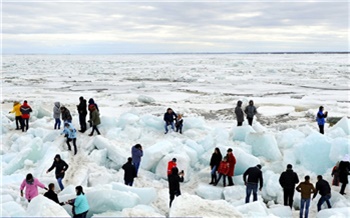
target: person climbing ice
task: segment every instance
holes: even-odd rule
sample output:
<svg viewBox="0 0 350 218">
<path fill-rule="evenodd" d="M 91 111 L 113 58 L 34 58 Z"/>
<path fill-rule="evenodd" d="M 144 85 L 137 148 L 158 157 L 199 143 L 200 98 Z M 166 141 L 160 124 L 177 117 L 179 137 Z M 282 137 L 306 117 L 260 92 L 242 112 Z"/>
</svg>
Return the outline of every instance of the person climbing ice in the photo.
<svg viewBox="0 0 350 218">
<path fill-rule="evenodd" d="M 29 202 L 39 194 L 38 191 L 38 187 L 42 188 L 43 189 L 48 190 L 48 188 L 46 188 L 44 184 L 42 184 L 36 177 L 35 179 L 31 173 L 30 173 L 26 175 L 26 177 L 21 184 L 20 189 L 20 193 L 22 198 L 23 196 L 23 192 L 25 189 L 25 197 L 28 201 Z"/>
<path fill-rule="evenodd" d="M 84 192 L 83 191 L 83 187 L 81 186 L 76 186 L 75 190 L 76 192 L 76 198 L 72 199 L 67 201 L 66 204 L 69 204 L 73 206 L 73 218 L 86 218 L 88 212 L 90 208 L 89 204 Z"/>
<path fill-rule="evenodd" d="M 60 155 L 58 154 L 56 154 L 56 155 L 53 162 L 52 166 L 45 172 L 48 173 L 51 171 L 55 168 L 55 176 L 59 185 L 60 189 L 63 190 L 64 188 L 64 184 L 63 186 L 62 181 L 69 166 L 68 165 L 64 160 L 62 160 Z"/>
<path fill-rule="evenodd" d="M 78 154 L 77 153 L 76 138 L 77 135 L 76 130 L 72 124 L 67 122 L 64 125 L 64 129 L 61 135 L 65 134 L 67 137 L 66 143 L 68 147 L 68 150 L 71 151 L 71 147 L 70 143 L 71 141 L 73 142 L 74 150 L 74 155 Z"/>
<path fill-rule="evenodd" d="M 66 203 L 62 202 L 59 202 L 57 194 L 55 192 L 55 185 L 52 183 L 50 183 L 48 187 L 49 187 L 49 189 L 44 195 L 44 196 L 58 204 L 62 206 Z"/>
</svg>

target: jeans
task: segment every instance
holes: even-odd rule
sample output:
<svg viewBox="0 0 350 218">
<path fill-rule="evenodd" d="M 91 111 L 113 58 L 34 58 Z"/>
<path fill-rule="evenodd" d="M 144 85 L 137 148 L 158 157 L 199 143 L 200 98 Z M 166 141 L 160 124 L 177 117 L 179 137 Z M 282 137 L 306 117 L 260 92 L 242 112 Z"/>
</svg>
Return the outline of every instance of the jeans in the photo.
<svg viewBox="0 0 350 218">
<path fill-rule="evenodd" d="M 87 114 L 79 114 L 79 119 L 80 127 L 82 132 L 86 131 L 87 127 L 86 122 L 86 118 Z"/>
<path fill-rule="evenodd" d="M 24 131 L 25 126 L 27 131 L 29 127 L 29 118 L 22 118 L 22 129 L 23 133 Z"/>
<path fill-rule="evenodd" d="M 172 130 L 174 130 L 174 123 L 173 122 L 169 123 L 166 122 L 164 128 L 165 126 L 165 131 L 167 134 L 168 130 L 168 126 L 170 125 Z"/>
<path fill-rule="evenodd" d="M 59 186 L 61 190 L 61 192 L 64 188 L 63 184 L 62 183 L 63 178 L 57 178 L 57 181 Z"/>
<path fill-rule="evenodd" d="M 132 186 L 133 185 L 133 181 L 126 181 L 125 179 L 125 185 Z"/>
<path fill-rule="evenodd" d="M 249 118 L 251 117 L 247 117 L 248 123 L 251 127 L 253 122 L 253 117 Z"/>
<path fill-rule="evenodd" d="M 61 122 L 60 118 L 55 118 L 54 130 L 55 129 L 57 128 L 60 129 Z"/>
<path fill-rule="evenodd" d="M 283 188 L 284 200 L 284 205 L 286 206 L 290 206 L 291 209 L 293 205 L 293 201 L 294 191 L 296 189 L 292 188 L 285 188 L 284 190 Z"/>
<path fill-rule="evenodd" d="M 303 218 L 303 213 L 305 207 L 305 218 L 308 218 L 308 215 L 310 203 L 311 199 L 301 199 L 300 204 L 301 204 L 300 207 L 300 218 Z"/>
<path fill-rule="evenodd" d="M 211 174 L 216 176 L 217 166 L 216 165 L 212 168 L 211 173 Z"/>
<path fill-rule="evenodd" d="M 226 184 L 226 175 L 222 174 L 219 174 L 219 176 L 216 183 L 217 185 L 220 180 L 222 176 L 223 178 L 223 185 L 225 188 Z"/>
<path fill-rule="evenodd" d="M 322 134 L 324 134 L 324 125 L 318 125 L 319 127 L 319 132 Z"/>
<path fill-rule="evenodd" d="M 317 206 L 319 212 L 321 209 L 322 204 L 325 202 L 327 203 L 328 208 L 331 208 L 331 205 L 329 200 L 331 197 L 331 195 L 324 195 L 326 196 L 321 196 L 321 198 L 319 200 Z"/>
<path fill-rule="evenodd" d="M 136 175 L 137 177 L 139 166 L 140 166 L 140 162 L 133 162 L 133 164 L 136 170 Z"/>
<path fill-rule="evenodd" d="M 97 134 L 100 135 L 100 133 L 97 127 L 97 125 L 93 125 L 92 128 L 92 130 L 91 134 L 92 136 L 95 130 L 96 130 Z"/>
<path fill-rule="evenodd" d="M 257 196 L 258 184 L 256 183 L 247 183 L 246 186 L 246 198 L 245 202 L 248 203 L 249 203 L 250 196 L 252 191 L 253 191 L 253 201 L 257 201 Z"/>
<path fill-rule="evenodd" d="M 79 214 L 73 216 L 73 218 L 86 218 L 86 216 L 88 212 L 87 210 L 86 212 Z"/>
</svg>

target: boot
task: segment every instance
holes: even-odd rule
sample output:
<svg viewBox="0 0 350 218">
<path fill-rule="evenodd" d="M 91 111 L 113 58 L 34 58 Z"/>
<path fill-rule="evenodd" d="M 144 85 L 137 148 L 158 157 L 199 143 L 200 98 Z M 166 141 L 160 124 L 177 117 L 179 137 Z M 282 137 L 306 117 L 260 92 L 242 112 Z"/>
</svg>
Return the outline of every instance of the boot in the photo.
<svg viewBox="0 0 350 218">
<path fill-rule="evenodd" d="M 211 182 L 208 184 L 215 184 L 214 177 L 214 175 L 211 175 Z"/>
</svg>

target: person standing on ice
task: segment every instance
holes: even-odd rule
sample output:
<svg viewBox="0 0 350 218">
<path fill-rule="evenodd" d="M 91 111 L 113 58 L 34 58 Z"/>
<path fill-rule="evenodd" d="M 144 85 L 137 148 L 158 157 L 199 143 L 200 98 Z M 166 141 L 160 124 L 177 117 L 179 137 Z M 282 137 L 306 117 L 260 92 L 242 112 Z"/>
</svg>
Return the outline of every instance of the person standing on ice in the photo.
<svg viewBox="0 0 350 218">
<path fill-rule="evenodd" d="M 260 164 L 259 164 L 254 167 L 251 167 L 247 169 L 243 175 L 243 179 L 246 186 L 246 197 L 245 202 L 248 203 L 249 203 L 251 192 L 253 192 L 253 201 L 257 201 L 258 199 L 257 193 L 258 187 L 258 183 L 260 183 L 260 187 L 259 189 L 261 192 L 263 185 L 263 178 Z M 248 175 L 248 181 L 246 178 Z"/>
<path fill-rule="evenodd" d="M 92 131 L 89 135 L 89 136 L 93 136 L 94 131 L 96 130 L 97 134 L 100 135 L 100 133 L 97 127 L 101 122 L 100 120 L 100 116 L 99 112 L 96 108 L 94 104 L 91 104 L 89 107 L 90 115 L 90 119 L 89 121 L 92 126 Z"/>
<path fill-rule="evenodd" d="M 122 168 L 124 171 L 124 179 L 125 185 L 132 186 L 133 184 L 134 179 L 137 175 L 137 172 L 135 167 L 132 163 L 133 160 L 130 156 L 127 161 L 122 167 Z"/>
<path fill-rule="evenodd" d="M 297 174 L 294 171 L 293 173 L 292 165 L 288 163 L 286 171 L 282 173 L 279 179 L 279 182 L 281 186 L 283 189 L 284 201 L 284 205 L 286 206 L 290 206 L 291 209 L 293 205 L 293 200 L 296 183 L 297 184 L 299 183 L 299 179 Z"/>
<path fill-rule="evenodd" d="M 140 165 L 142 155 L 143 157 L 143 153 L 142 146 L 139 144 L 137 144 L 133 146 L 131 150 L 132 156 L 132 160 L 134 167 L 135 165 L 136 171 L 136 176 L 134 177 L 137 177 L 139 167 Z"/>
<path fill-rule="evenodd" d="M 322 134 L 324 134 L 324 128 L 325 122 L 325 118 L 327 118 L 328 113 L 327 111 L 323 113 L 324 108 L 325 107 L 321 106 L 320 105 L 319 110 L 317 114 L 317 118 L 316 118 L 319 128 L 319 132 Z"/>
<path fill-rule="evenodd" d="M 232 152 L 232 150 L 230 147 L 227 151 L 227 160 L 229 164 L 229 171 L 227 175 L 228 179 L 228 186 L 232 186 L 234 185 L 232 177 L 234 176 L 234 172 L 236 161 L 236 159 Z"/>
<path fill-rule="evenodd" d="M 20 189 L 21 198 L 22 196 L 23 198 L 23 191 L 25 188 L 25 197 L 28 201 L 29 202 L 38 195 L 38 187 L 48 190 L 45 186 L 45 185 L 41 183 L 38 179 L 32 177 L 34 176 L 30 173 L 26 175 L 26 180 L 25 178 L 21 184 Z"/>
<path fill-rule="evenodd" d="M 61 109 L 62 119 L 64 122 L 64 123 L 68 123 L 66 122 L 71 123 L 72 121 L 72 117 L 69 110 L 64 106 L 61 106 L 60 111 Z"/>
<path fill-rule="evenodd" d="M 171 176 L 172 170 L 173 168 L 177 167 L 177 162 L 176 164 L 177 160 L 178 159 L 174 158 L 172 160 L 168 162 L 167 173 L 169 179 L 170 174 Z"/>
<path fill-rule="evenodd" d="M 342 183 L 341 187 L 340 192 L 341 195 L 345 195 L 345 190 L 348 183 L 348 177 L 350 174 L 350 158 L 348 154 L 347 153 L 339 164 L 339 179 L 340 183 Z"/>
<path fill-rule="evenodd" d="M 250 99 L 249 104 L 250 105 L 246 106 L 245 111 L 244 111 L 247 116 L 247 119 L 250 126 L 252 126 L 254 114 L 255 116 L 257 112 L 255 105 L 254 107 L 254 103 L 252 99 L 251 101 Z"/>
<path fill-rule="evenodd" d="M 222 176 L 223 178 L 223 187 L 226 187 L 226 177 L 229 171 L 229 163 L 227 161 L 227 157 L 224 157 L 224 158 L 220 163 L 218 170 L 219 176 L 215 184 L 213 185 L 216 186 L 218 184 Z"/>
<path fill-rule="evenodd" d="M 244 121 L 244 114 L 242 108 L 242 101 L 239 100 L 237 103 L 237 105 L 235 109 L 235 111 L 237 122 L 237 126 L 242 126 L 242 125 Z"/>
<path fill-rule="evenodd" d="M 54 129 L 60 129 L 61 121 L 60 119 L 61 115 L 60 106 L 60 102 L 56 102 L 54 103 L 53 112 L 53 117 L 55 120 Z"/>
<path fill-rule="evenodd" d="M 82 186 L 78 186 L 74 189 L 76 190 L 77 197 L 74 199 L 67 201 L 66 204 L 69 204 L 73 206 L 73 218 L 86 218 L 87 213 L 90 208 L 88 202 L 88 201 L 83 190 Z"/>
<path fill-rule="evenodd" d="M 24 132 L 24 128 L 26 128 L 26 132 L 27 131 L 29 127 L 29 123 L 30 113 L 32 112 L 32 108 L 28 105 L 27 101 L 25 100 L 23 104 L 22 106 L 21 104 L 20 110 L 22 114 L 22 132 Z"/>
<path fill-rule="evenodd" d="M 64 187 L 62 183 L 63 177 L 64 179 L 65 172 L 68 168 L 69 167 L 67 163 L 63 160 L 62 160 L 60 155 L 58 154 L 56 154 L 56 155 L 53 162 L 52 166 L 45 172 L 48 173 L 54 169 L 55 167 L 55 176 L 62 192 L 63 188 L 64 190 Z"/>
<path fill-rule="evenodd" d="M 169 190 L 170 198 L 169 207 L 171 207 L 173 201 L 176 195 L 177 198 L 180 194 L 181 196 L 180 186 L 180 182 L 183 182 L 184 180 L 184 173 L 182 170 L 179 174 L 178 168 L 177 167 L 173 167 L 175 168 L 172 168 L 171 173 L 168 178 L 169 178 Z"/>
<path fill-rule="evenodd" d="M 177 117 L 176 113 L 170 108 L 168 108 L 166 114 L 165 112 L 163 120 L 165 121 L 165 134 L 169 133 L 168 132 L 168 126 L 170 125 L 172 130 L 174 131 L 174 121 Z"/>
<path fill-rule="evenodd" d="M 318 182 L 316 184 L 316 191 L 313 196 L 313 200 L 315 198 L 318 192 L 320 193 L 321 197 L 319 200 L 317 206 L 319 212 L 321 209 L 322 204 L 325 202 L 327 203 L 328 208 L 332 208 L 329 200 L 331 197 L 331 188 L 328 182 L 322 178 L 322 175 L 318 175 L 317 178 Z"/>
<path fill-rule="evenodd" d="M 91 107 L 89 106 L 94 105 L 97 110 L 99 111 L 98 105 L 96 104 L 93 98 L 90 98 L 88 102 L 89 103 L 88 107 Z"/>
<path fill-rule="evenodd" d="M 79 118 L 80 128 L 79 132 L 80 132 L 84 133 L 86 130 L 87 129 L 86 124 L 87 108 L 87 104 L 85 99 L 81 96 L 79 99 L 80 102 L 78 106 L 77 104 L 77 109 L 79 114 Z"/>
<path fill-rule="evenodd" d="M 22 119 L 21 106 L 20 102 L 16 101 L 14 101 L 13 106 L 13 110 L 8 113 L 15 113 L 16 129 L 17 130 L 23 129 L 22 128 Z"/>
<path fill-rule="evenodd" d="M 339 186 L 339 162 L 340 164 L 339 160 L 334 167 L 333 166 L 332 172 L 331 174 L 333 178 L 332 183 L 333 186 Z"/>
<path fill-rule="evenodd" d="M 74 149 L 74 154 L 75 156 L 77 152 L 76 139 L 76 134 L 77 136 L 76 130 L 72 124 L 67 122 L 66 122 L 64 126 L 64 129 L 61 135 L 65 134 L 67 137 L 66 143 L 68 147 L 68 150 L 71 151 L 70 141 L 74 142 L 73 143 Z"/>
<path fill-rule="evenodd" d="M 212 155 L 210 162 L 211 174 L 211 182 L 208 184 L 213 184 L 214 186 L 217 182 L 217 171 L 219 167 L 220 163 L 222 159 L 222 155 L 220 149 L 216 147 L 213 154 Z"/>
<path fill-rule="evenodd" d="M 182 134 L 183 122 L 182 114 L 178 114 L 177 118 L 176 119 L 175 125 L 176 129 L 176 132 L 180 132 L 178 133 Z"/>
<path fill-rule="evenodd" d="M 301 192 L 300 211 L 300 218 L 303 218 L 303 213 L 305 208 L 304 218 L 308 218 L 308 215 L 311 198 L 311 194 L 316 192 L 316 190 L 313 185 L 314 184 L 310 183 L 310 178 L 307 174 L 307 176 L 305 176 L 305 181 L 300 183 L 296 188 L 297 192 Z"/>
<path fill-rule="evenodd" d="M 52 183 L 50 183 L 48 187 L 49 187 L 49 189 L 44 195 L 44 196 L 58 204 L 62 206 L 64 205 L 64 202 L 59 203 L 61 202 L 59 202 L 57 194 L 55 192 L 55 185 Z"/>
</svg>

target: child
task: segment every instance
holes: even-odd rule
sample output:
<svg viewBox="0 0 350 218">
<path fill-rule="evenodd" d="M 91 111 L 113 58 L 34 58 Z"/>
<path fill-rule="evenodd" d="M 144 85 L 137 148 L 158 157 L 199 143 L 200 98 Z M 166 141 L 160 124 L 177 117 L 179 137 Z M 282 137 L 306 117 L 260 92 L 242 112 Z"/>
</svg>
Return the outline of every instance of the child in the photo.
<svg viewBox="0 0 350 218">
<path fill-rule="evenodd" d="M 71 152 L 71 147 L 69 142 L 72 141 L 73 141 L 74 151 L 74 155 L 78 154 L 77 153 L 76 140 L 77 133 L 76 135 L 76 130 L 72 124 L 67 122 L 66 122 L 64 126 L 64 131 L 60 134 L 63 135 L 64 133 L 67 138 L 66 144 L 67 144 L 69 152 L 70 150 Z"/>
<path fill-rule="evenodd" d="M 332 171 L 331 175 L 333 176 L 332 185 L 335 186 L 339 186 L 339 171 L 338 169 L 339 165 L 339 161 L 338 161 L 332 170 Z"/>
<path fill-rule="evenodd" d="M 224 157 L 224 158 L 220 163 L 218 170 L 219 176 L 215 184 L 214 185 L 216 186 L 220 180 L 221 178 L 222 176 L 223 178 L 223 185 L 225 188 L 226 184 L 226 177 L 229 171 L 229 163 L 227 161 L 227 157 Z"/>
<path fill-rule="evenodd" d="M 182 134 L 182 130 L 183 124 L 182 114 L 178 114 L 177 118 L 176 119 L 175 128 L 176 126 L 176 132 L 180 132 L 180 134 Z"/>
</svg>

